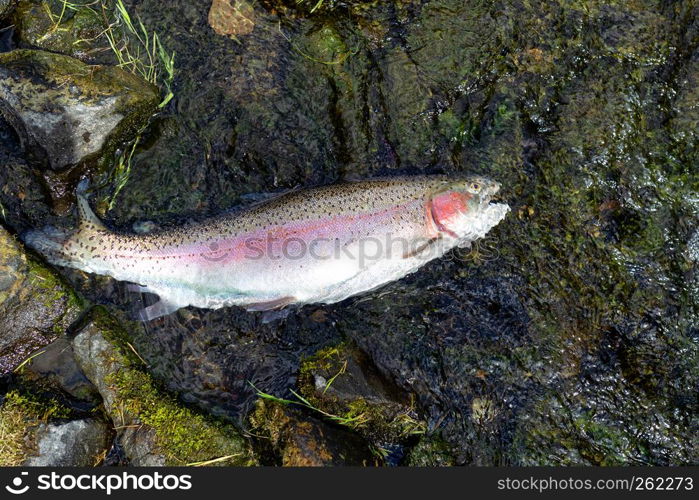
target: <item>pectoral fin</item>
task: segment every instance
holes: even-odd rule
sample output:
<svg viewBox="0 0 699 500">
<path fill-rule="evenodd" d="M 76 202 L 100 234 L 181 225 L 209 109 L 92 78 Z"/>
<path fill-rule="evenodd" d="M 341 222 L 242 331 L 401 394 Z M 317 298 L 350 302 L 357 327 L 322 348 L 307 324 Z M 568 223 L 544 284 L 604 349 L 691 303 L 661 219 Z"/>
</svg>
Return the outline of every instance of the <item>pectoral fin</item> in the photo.
<svg viewBox="0 0 699 500">
<path fill-rule="evenodd" d="M 404 260 L 405 259 L 410 258 L 416 256 L 431 247 L 434 243 L 438 241 L 442 237 L 435 237 L 423 243 L 413 250 L 406 253 L 402 256 Z"/>
</svg>

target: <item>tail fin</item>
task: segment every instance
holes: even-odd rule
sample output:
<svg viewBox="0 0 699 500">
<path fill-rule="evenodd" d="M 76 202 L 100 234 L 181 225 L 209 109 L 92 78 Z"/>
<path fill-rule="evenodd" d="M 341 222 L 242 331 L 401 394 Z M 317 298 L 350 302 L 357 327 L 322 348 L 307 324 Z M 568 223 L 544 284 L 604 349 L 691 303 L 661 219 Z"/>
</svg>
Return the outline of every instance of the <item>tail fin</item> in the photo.
<svg viewBox="0 0 699 500">
<path fill-rule="evenodd" d="M 58 229 L 52 226 L 47 226 L 41 229 L 31 230 L 23 234 L 21 238 L 26 245 L 34 249 L 44 256 L 51 264 L 72 267 L 76 267 L 76 256 L 72 255 L 67 249 L 66 244 L 69 239 L 69 233 Z"/>
<path fill-rule="evenodd" d="M 43 228 L 26 232 L 21 238 L 27 245 L 45 256 L 47 260 L 53 264 L 77 268 L 86 269 L 86 259 L 90 258 L 90 247 L 85 243 L 94 239 L 95 233 L 108 230 L 93 212 L 85 195 L 88 183 L 84 180 L 79 185 L 76 192 L 79 216 L 79 224 L 77 230 L 70 231 L 60 230 L 49 225 Z"/>
<path fill-rule="evenodd" d="M 88 185 L 87 179 L 83 179 L 78 185 L 76 191 L 76 195 L 78 207 L 79 219 L 79 231 L 89 231 L 102 230 L 107 231 L 107 229 L 104 225 L 94 213 L 91 208 L 88 200 L 86 196 Z"/>
</svg>

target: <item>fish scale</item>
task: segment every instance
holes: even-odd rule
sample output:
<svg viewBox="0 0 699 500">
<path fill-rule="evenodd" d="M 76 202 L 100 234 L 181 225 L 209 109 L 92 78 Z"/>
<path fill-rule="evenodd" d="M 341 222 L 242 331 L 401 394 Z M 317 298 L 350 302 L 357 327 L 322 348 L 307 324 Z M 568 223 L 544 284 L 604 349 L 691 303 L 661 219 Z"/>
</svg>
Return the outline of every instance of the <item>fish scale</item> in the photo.
<svg viewBox="0 0 699 500">
<path fill-rule="evenodd" d="M 76 231 L 69 233 L 50 228 L 31 231 L 24 235 L 25 242 L 42 253 L 54 264 L 68 266 L 134 283 L 132 290 L 159 294 L 161 301 L 141 311 L 141 319 L 150 320 L 186 306 L 213 308 L 236 305 L 252 310 L 277 309 L 293 303 L 332 303 L 368 291 L 413 272 L 428 261 L 441 256 L 455 246 L 467 244 L 482 236 L 503 218 L 509 209 L 507 204 L 490 202 L 499 187 L 497 183 L 481 177 L 417 176 L 373 179 L 298 190 L 203 221 L 141 235 L 119 233 L 108 230 L 95 216 L 82 192 L 78 194 L 80 223 Z"/>
</svg>

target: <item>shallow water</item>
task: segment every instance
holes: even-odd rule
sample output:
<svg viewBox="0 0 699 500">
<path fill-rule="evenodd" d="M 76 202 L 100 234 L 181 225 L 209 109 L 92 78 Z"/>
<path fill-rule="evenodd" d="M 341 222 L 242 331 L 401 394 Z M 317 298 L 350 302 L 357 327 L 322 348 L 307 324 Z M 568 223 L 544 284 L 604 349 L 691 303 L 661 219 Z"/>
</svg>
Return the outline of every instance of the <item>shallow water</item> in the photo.
<svg viewBox="0 0 699 500">
<path fill-rule="evenodd" d="M 367 353 L 380 372 L 414 397 L 430 431 L 453 445 L 457 464 L 683 464 L 699 462 L 699 285 L 696 242 L 699 226 L 699 20 L 696 2 L 501 2 L 455 1 L 335 2 L 313 14 L 291 1 L 254 3 L 254 31 L 235 40 L 215 34 L 206 22 L 210 1 L 128 2 L 132 11 L 176 53 L 175 98 L 153 122 L 137 150 L 132 175 L 104 219 L 123 230 L 144 219 L 160 224 L 227 209 L 251 194 L 382 174 L 472 172 L 499 180 L 512 212 L 473 252 L 457 252 L 382 290 L 335 305 L 295 308 L 287 318 L 263 325 L 261 316 L 231 308 L 214 312 L 190 308 L 146 325 L 129 322 L 135 346 L 155 376 L 181 398 L 244 425 L 257 388 L 283 397 L 294 387 L 300 361 L 325 346 L 349 339 Z M 111 280 L 62 271 L 82 293 L 95 302 L 109 304 L 125 319 L 144 300 Z M 13 200 L 2 198 L 14 230 L 67 219 L 50 213 L 40 189 L 28 190 L 35 207 L 13 211 Z M 2 182 L 18 182 L 30 175 L 18 159 Z"/>
</svg>

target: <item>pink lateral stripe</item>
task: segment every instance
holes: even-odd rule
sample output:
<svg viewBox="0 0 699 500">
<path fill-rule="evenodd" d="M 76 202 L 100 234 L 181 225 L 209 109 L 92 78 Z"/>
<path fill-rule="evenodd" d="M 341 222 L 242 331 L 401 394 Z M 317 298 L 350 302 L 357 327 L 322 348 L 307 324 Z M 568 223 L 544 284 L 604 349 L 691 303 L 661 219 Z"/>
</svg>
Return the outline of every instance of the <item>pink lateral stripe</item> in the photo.
<svg viewBox="0 0 699 500">
<path fill-rule="evenodd" d="M 387 216 L 391 216 L 415 202 L 411 202 L 404 204 L 398 205 L 376 212 L 302 221 L 255 231 L 229 238 L 216 241 L 209 245 L 202 243 L 193 243 L 172 248 L 159 249 L 153 252 L 141 252 L 112 254 L 114 258 L 149 260 L 183 259 L 196 261 L 202 258 L 207 261 L 234 261 L 241 260 L 249 256 L 250 247 L 245 248 L 252 241 L 276 241 L 283 242 L 293 237 L 301 237 L 316 233 L 314 237 L 304 239 L 310 241 L 319 237 L 329 238 L 329 234 L 340 234 L 348 232 L 362 222 L 374 220 L 379 221 Z"/>
</svg>

